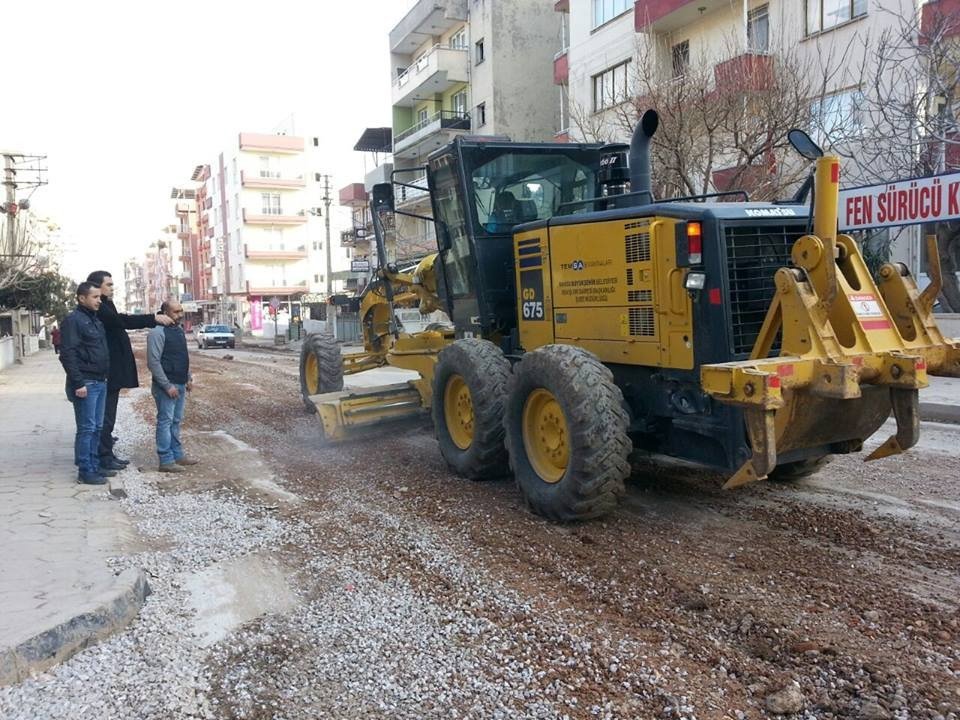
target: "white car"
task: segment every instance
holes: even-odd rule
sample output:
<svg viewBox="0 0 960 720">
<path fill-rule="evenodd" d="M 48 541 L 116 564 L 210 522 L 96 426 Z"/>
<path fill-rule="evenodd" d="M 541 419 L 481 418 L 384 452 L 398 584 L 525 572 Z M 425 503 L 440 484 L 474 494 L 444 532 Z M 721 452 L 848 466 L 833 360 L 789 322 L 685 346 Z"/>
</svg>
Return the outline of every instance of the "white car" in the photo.
<svg viewBox="0 0 960 720">
<path fill-rule="evenodd" d="M 214 347 L 222 347 L 235 348 L 235 335 L 233 330 L 228 326 L 211 324 L 202 326 L 198 330 L 196 335 L 197 347 L 204 349 Z"/>
</svg>

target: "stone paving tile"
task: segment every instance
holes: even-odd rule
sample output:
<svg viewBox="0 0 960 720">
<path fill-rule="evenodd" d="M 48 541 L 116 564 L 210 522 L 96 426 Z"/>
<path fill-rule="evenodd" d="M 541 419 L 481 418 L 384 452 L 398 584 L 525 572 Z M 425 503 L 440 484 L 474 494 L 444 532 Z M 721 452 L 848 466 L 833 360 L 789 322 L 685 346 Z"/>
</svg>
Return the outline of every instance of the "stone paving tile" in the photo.
<svg viewBox="0 0 960 720">
<path fill-rule="evenodd" d="M 129 526 L 118 505 L 111 500 L 106 486 L 90 487 L 77 485 L 73 456 L 74 421 L 72 408 L 63 395 L 63 371 L 52 352 L 46 351 L 26 358 L 23 362 L 0 373 L 0 567 L 0 651 L 46 631 L 80 608 L 87 609 L 116 586 L 116 576 L 106 567 L 105 558 L 121 551 L 121 532 L 129 532 Z"/>
</svg>

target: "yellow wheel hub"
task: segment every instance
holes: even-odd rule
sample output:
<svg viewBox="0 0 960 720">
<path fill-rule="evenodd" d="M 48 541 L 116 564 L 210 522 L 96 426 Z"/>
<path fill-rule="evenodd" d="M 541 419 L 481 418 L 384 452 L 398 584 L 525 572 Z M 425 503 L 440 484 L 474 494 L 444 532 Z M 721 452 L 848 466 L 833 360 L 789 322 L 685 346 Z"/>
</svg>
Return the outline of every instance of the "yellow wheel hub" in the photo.
<svg viewBox="0 0 960 720">
<path fill-rule="evenodd" d="M 456 446 L 462 450 L 468 449 L 472 444 L 474 432 L 474 411 L 471 394 L 465 381 L 460 375 L 454 374 L 447 381 L 444 391 L 444 415 L 449 435 Z"/>
<path fill-rule="evenodd" d="M 522 433 L 526 454 L 534 471 L 546 482 L 551 483 L 559 482 L 565 473 L 569 462 L 569 438 L 566 420 L 562 409 L 553 394 L 542 388 L 538 388 L 529 395 L 525 402 L 522 417 Z"/>
<path fill-rule="evenodd" d="M 305 384 L 309 395 L 319 394 L 319 366 L 315 353 L 310 353 L 306 359 L 304 371 L 305 377 Z"/>
</svg>

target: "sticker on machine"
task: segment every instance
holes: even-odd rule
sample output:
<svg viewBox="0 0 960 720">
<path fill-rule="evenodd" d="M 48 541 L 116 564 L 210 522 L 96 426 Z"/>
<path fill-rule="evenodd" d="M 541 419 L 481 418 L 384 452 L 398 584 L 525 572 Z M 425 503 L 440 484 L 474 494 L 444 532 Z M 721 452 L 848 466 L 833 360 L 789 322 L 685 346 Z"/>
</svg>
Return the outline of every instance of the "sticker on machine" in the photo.
<svg viewBox="0 0 960 720">
<path fill-rule="evenodd" d="M 881 307 L 876 297 L 871 294 L 852 294 L 848 296 L 852 307 L 856 315 L 861 318 L 884 317 Z"/>
</svg>

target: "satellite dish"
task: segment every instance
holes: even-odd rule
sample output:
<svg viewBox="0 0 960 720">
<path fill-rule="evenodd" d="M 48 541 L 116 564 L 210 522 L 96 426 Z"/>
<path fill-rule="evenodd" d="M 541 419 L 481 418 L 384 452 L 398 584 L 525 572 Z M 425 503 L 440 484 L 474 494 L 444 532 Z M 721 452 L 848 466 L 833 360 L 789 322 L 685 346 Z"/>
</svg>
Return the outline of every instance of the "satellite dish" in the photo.
<svg viewBox="0 0 960 720">
<path fill-rule="evenodd" d="M 792 147 L 802 156 L 810 160 L 816 160 L 824 155 L 823 151 L 810 137 L 805 131 L 796 128 L 789 131 L 787 137 Z"/>
</svg>

